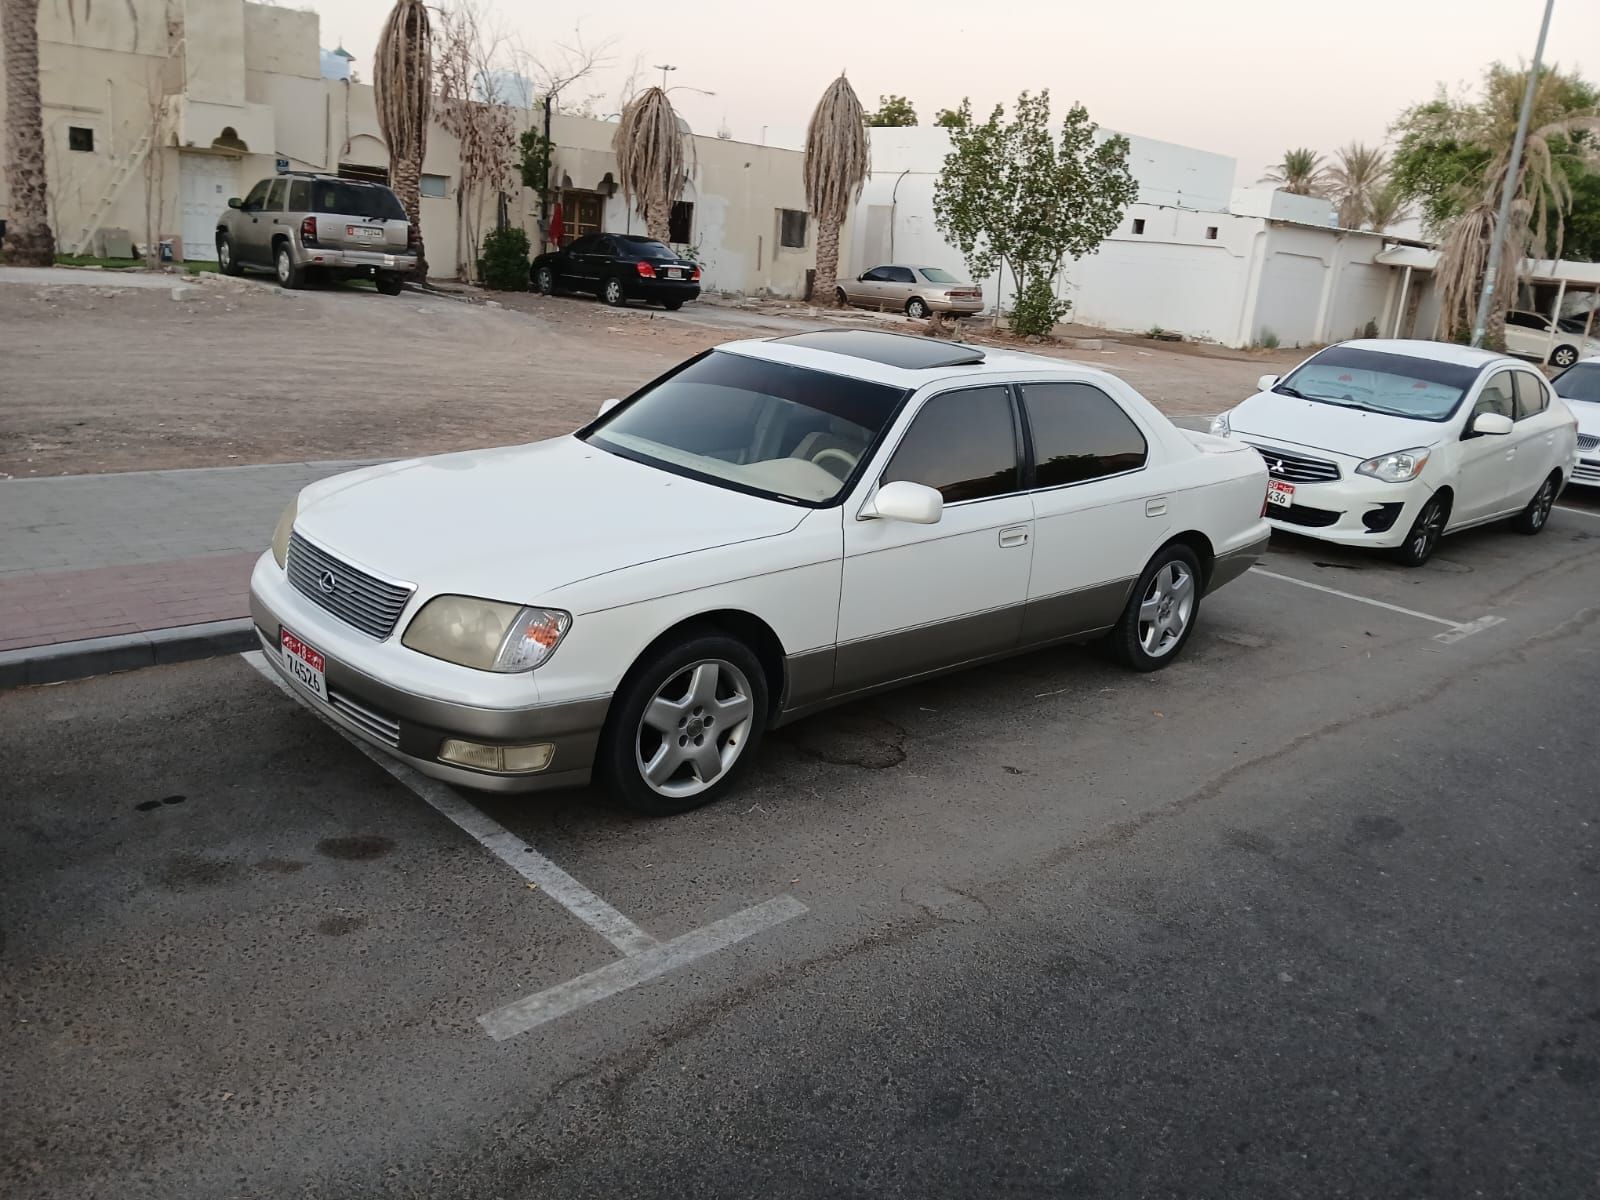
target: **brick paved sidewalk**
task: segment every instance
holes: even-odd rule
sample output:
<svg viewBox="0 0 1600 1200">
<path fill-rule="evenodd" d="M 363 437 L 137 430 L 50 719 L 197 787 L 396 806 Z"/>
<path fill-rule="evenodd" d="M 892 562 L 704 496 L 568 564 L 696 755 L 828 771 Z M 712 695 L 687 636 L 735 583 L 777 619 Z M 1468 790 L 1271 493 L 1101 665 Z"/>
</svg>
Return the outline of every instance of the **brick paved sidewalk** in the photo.
<svg viewBox="0 0 1600 1200">
<path fill-rule="evenodd" d="M 365 464 L 350 462 L 322 462 L 0 481 L 0 653 L 247 617 L 247 583 L 252 564 L 266 545 L 281 508 L 306 483 Z"/>
</svg>

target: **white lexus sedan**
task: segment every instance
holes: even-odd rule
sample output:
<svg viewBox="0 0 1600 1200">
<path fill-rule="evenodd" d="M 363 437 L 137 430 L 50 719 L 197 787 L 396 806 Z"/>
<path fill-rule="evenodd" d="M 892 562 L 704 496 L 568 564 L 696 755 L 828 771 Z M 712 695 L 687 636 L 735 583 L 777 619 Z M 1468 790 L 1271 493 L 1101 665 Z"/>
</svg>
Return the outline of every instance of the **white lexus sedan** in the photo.
<svg viewBox="0 0 1600 1200">
<path fill-rule="evenodd" d="M 1239 444 L 1180 431 L 1120 379 L 1067 362 L 877 332 L 844 330 L 730 344 L 697 356 L 616 404 L 575 434 L 528 445 L 411 460 L 352 472 L 308 486 L 286 512 L 251 578 L 251 610 L 267 657 L 309 707 L 425 773 L 461 785 L 507 792 L 579 784 L 597 774 L 623 801 L 647 813 L 675 813 L 715 799 L 749 763 L 766 728 L 878 689 L 1052 643 L 1103 636 L 1132 669 L 1152 671 L 1176 659 L 1194 628 L 1203 595 L 1245 572 L 1266 547 L 1264 464 Z"/>
<path fill-rule="evenodd" d="M 1443 535 L 1508 517 L 1521 533 L 1542 531 L 1555 500 L 1578 466 L 1576 420 L 1535 367 L 1489 351 L 1428 341 L 1362 340 L 1339 343 L 1316 353 L 1284 377 L 1262 376 L 1258 393 L 1214 419 L 1211 432 L 1255 446 L 1271 472 L 1268 516 L 1275 528 L 1346 545 L 1387 548 L 1406 565 L 1419 566 L 1431 556 Z"/>
<path fill-rule="evenodd" d="M 1576 416 L 1578 423 L 1577 443 L 1579 459 L 1571 477 L 1572 483 L 1600 488 L 1600 356 L 1579 362 L 1552 379 L 1552 387 Z"/>
</svg>

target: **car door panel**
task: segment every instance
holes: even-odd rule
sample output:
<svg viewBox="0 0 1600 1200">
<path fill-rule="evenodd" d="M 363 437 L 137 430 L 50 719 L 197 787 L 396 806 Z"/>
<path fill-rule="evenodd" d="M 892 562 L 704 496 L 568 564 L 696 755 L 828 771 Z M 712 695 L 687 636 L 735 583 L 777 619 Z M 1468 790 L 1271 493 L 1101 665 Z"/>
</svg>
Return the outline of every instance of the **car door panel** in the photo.
<svg viewBox="0 0 1600 1200">
<path fill-rule="evenodd" d="M 937 487 L 948 497 L 939 521 L 931 526 L 859 516 L 861 501 L 846 515 L 836 674 L 838 691 L 850 692 L 1004 653 L 1017 646 L 1032 557 L 1033 504 L 1020 489 L 1020 455 L 1009 392 L 1003 385 L 951 390 L 932 396 L 916 412 L 878 479 L 885 483 L 903 478 Z"/>
<path fill-rule="evenodd" d="M 1478 435 L 1471 432 L 1473 420 L 1482 413 L 1494 413 L 1515 419 L 1514 385 L 1511 370 L 1498 371 L 1480 384 L 1465 422 L 1457 450 L 1457 469 L 1450 523 L 1451 527 L 1487 519 L 1503 510 L 1515 484 L 1516 435 Z"/>
<path fill-rule="evenodd" d="M 260 221 L 271 181 L 263 180 L 255 185 L 244 199 L 234 224 L 236 233 L 234 251 L 239 261 L 255 264 L 265 263 L 266 257 Z"/>
<path fill-rule="evenodd" d="M 1532 499 L 1548 476 L 1561 465 L 1564 457 L 1558 439 L 1561 422 L 1551 410 L 1551 390 L 1541 377 L 1525 369 L 1515 374 L 1517 410 L 1516 423 L 1511 437 L 1514 441 L 1511 477 L 1511 490 L 1506 499 L 1507 508 L 1519 509 Z"/>
</svg>

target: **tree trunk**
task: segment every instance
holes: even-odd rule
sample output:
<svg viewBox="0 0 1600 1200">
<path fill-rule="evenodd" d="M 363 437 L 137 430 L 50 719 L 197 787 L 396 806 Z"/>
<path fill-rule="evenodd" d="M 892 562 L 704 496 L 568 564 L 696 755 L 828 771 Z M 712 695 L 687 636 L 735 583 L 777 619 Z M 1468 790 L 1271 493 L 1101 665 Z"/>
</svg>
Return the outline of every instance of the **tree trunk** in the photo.
<svg viewBox="0 0 1600 1200">
<path fill-rule="evenodd" d="M 4 44 L 6 103 L 5 168 L 11 205 L 4 244 L 6 259 L 12 265 L 52 267 L 55 247 L 48 221 L 46 169 L 40 93 L 38 42 L 38 0 L 0 0 L 0 38 Z"/>
<path fill-rule="evenodd" d="M 418 262 L 413 277 L 420 282 L 427 279 L 427 264 L 420 223 L 420 162 L 412 159 L 404 159 L 393 162 L 393 189 L 407 215 L 412 231 Z"/>
<path fill-rule="evenodd" d="M 818 220 L 818 230 L 816 248 L 816 268 L 811 299 L 814 304 L 831 308 L 836 302 L 840 221 L 823 218 Z"/>
<path fill-rule="evenodd" d="M 664 244 L 669 243 L 670 233 L 670 202 L 659 204 L 647 204 L 645 214 L 647 232 L 650 237 Z"/>
</svg>

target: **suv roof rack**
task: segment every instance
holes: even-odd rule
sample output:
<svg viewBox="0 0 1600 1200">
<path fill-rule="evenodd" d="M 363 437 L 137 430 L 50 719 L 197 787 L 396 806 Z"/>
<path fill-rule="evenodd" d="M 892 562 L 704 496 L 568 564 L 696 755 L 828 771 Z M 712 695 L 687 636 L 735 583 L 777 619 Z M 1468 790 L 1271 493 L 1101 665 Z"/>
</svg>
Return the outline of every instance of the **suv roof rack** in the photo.
<svg viewBox="0 0 1600 1200">
<path fill-rule="evenodd" d="M 864 329 L 841 329 L 816 331 L 770 339 L 776 342 L 813 348 L 904 369 L 927 369 L 980 364 L 985 361 L 985 353 L 980 347 L 917 336 Z"/>
</svg>

